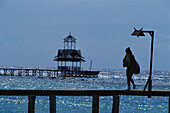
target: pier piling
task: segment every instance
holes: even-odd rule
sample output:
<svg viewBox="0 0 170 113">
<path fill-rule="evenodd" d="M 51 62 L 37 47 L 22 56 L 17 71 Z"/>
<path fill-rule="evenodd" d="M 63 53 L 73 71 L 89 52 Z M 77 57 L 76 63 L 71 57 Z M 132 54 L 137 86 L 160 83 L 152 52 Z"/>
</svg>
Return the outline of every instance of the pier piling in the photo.
<svg viewBox="0 0 170 113">
<path fill-rule="evenodd" d="M 169 97 L 169 113 L 170 113 L 170 95 Z"/>
<path fill-rule="evenodd" d="M 93 96 L 93 102 L 92 109 L 92 113 L 99 113 L 99 96 Z"/>
<path fill-rule="evenodd" d="M 56 113 L 56 96 L 55 95 L 51 95 L 49 96 L 50 106 L 50 113 Z"/>
<path fill-rule="evenodd" d="M 113 98 L 113 104 L 112 109 L 112 113 L 119 113 L 119 96 L 118 95 L 114 95 Z"/>
<path fill-rule="evenodd" d="M 36 96 L 28 96 L 28 113 L 35 113 L 35 100 Z"/>
</svg>

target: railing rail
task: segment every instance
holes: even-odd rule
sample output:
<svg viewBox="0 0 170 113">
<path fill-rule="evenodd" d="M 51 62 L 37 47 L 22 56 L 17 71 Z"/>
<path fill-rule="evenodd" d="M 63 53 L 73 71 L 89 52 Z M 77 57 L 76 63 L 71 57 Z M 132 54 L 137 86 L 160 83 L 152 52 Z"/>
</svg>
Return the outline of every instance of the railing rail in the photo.
<svg viewBox="0 0 170 113">
<path fill-rule="evenodd" d="M 0 89 L 0 95 L 7 96 L 28 96 L 29 101 L 28 102 L 28 112 L 30 113 L 34 113 L 35 105 L 35 100 L 36 96 L 49 96 L 50 106 L 50 113 L 56 113 L 56 96 L 92 96 L 93 98 L 92 113 L 99 113 L 99 96 L 113 96 L 113 102 L 112 113 L 119 113 L 119 97 L 120 95 L 135 96 L 158 96 L 169 97 L 170 99 L 170 91 L 166 91 L 160 90 L 148 92 L 148 91 L 135 90 L 129 91 L 125 90 L 121 90 L 103 89 Z M 170 113 L 170 105 L 169 106 L 169 113 Z M 169 99 L 169 104 L 170 104 L 170 100 Z"/>
<path fill-rule="evenodd" d="M 149 96 L 147 95 L 156 96 L 170 96 L 170 90 L 165 91 L 163 90 L 157 90 L 149 92 L 150 91 L 134 90 L 129 91 L 125 90 L 121 90 L 105 89 L 0 89 L 0 95 L 17 96 L 31 96 L 29 95 L 44 96 L 54 95 L 63 96 L 94 96 L 92 95 L 99 96 L 106 96 L 121 95 L 138 96 Z"/>
</svg>

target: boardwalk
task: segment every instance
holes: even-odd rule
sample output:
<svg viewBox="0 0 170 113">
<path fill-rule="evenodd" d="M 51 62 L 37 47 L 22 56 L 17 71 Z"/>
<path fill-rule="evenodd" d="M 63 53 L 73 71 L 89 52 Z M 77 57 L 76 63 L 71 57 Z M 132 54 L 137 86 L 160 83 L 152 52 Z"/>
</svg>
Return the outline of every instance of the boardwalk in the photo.
<svg viewBox="0 0 170 113">
<path fill-rule="evenodd" d="M 91 96 L 93 97 L 92 108 L 92 113 L 99 113 L 99 96 L 113 96 L 113 102 L 112 113 L 119 113 L 119 96 L 125 95 L 128 96 L 153 96 L 168 97 L 170 98 L 170 91 L 152 91 L 152 92 L 136 90 L 128 91 L 124 90 L 120 90 L 102 89 L 0 89 L 0 95 L 7 96 L 28 96 L 29 101 L 28 104 L 28 112 L 30 113 L 34 113 L 35 105 L 35 97 L 38 96 L 49 96 L 50 106 L 50 113 L 56 113 L 56 96 Z M 168 109 L 169 109 L 169 113 L 170 113 L 170 105 Z M 170 104 L 170 100 L 169 101 L 169 106 Z"/>
<path fill-rule="evenodd" d="M 30 69 L 32 68 L 0 68 L 0 73 L 1 71 L 0 75 L 9 76 L 49 76 L 53 77 L 54 76 L 58 76 L 59 73 L 58 70 L 52 69 L 40 69 L 36 68 L 38 69 L 34 68 Z"/>
<path fill-rule="evenodd" d="M 68 71 L 67 69 L 67 71 L 52 69 L 47 69 L 31 68 L 4 68 L 0 67 L 0 75 L 3 76 L 1 75 L 6 76 L 30 76 L 45 77 L 53 78 L 60 77 L 97 77 L 98 74 L 95 74 L 100 72 L 98 71 L 83 71 L 82 69 L 82 71 L 78 73 L 77 71 Z"/>
</svg>

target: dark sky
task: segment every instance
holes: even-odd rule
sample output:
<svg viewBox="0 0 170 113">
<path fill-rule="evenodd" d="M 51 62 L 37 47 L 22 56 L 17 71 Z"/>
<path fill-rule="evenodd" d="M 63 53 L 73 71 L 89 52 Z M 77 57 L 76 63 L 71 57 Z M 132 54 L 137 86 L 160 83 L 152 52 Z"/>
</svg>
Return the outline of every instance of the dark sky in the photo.
<svg viewBox="0 0 170 113">
<path fill-rule="evenodd" d="M 63 39 L 71 32 L 73 36 L 77 39 L 77 49 L 81 49 L 82 53 L 86 61 L 82 66 L 85 68 L 89 67 L 91 59 L 93 62 L 93 68 L 101 68 L 122 69 L 122 60 L 125 54 L 124 50 L 128 47 L 130 47 L 141 67 L 141 69 L 149 69 L 150 51 L 150 43 L 151 39 L 149 35 L 139 38 L 131 36 L 134 26 L 138 29 L 142 27 L 146 30 L 155 30 L 154 53 L 154 64 L 153 68 L 157 70 L 170 70 L 170 0 L 0 0 L 0 66 L 23 66 L 54 67 L 56 64 L 53 59 L 57 52 L 57 50 L 63 48 Z"/>
</svg>

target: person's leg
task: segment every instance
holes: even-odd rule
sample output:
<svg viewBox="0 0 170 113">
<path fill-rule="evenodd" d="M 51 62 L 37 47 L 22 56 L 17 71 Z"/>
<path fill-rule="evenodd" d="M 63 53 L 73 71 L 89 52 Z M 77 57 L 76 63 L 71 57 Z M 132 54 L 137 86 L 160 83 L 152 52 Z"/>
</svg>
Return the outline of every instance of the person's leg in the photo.
<svg viewBox="0 0 170 113">
<path fill-rule="evenodd" d="M 136 89 L 136 86 L 133 79 L 131 77 L 131 80 L 130 80 L 133 85 L 133 89 Z"/>
<path fill-rule="evenodd" d="M 130 78 L 131 80 L 130 71 L 128 67 L 126 71 L 127 78 L 128 90 L 130 90 Z"/>
<path fill-rule="evenodd" d="M 133 89 L 137 88 L 136 87 L 136 86 L 133 79 L 132 80 L 133 72 L 131 69 L 129 73 L 130 73 L 130 80 L 133 85 Z"/>
</svg>

